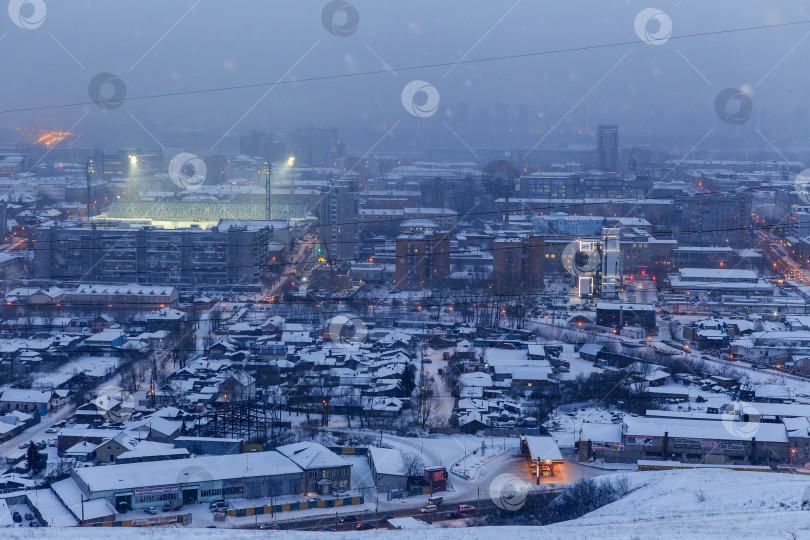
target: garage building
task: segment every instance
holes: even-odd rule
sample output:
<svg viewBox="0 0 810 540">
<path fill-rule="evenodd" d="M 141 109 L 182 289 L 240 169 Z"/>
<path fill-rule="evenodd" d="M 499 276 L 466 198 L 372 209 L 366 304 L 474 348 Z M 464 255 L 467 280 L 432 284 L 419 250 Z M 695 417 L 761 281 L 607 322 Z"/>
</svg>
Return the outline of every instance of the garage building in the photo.
<svg viewBox="0 0 810 540">
<path fill-rule="evenodd" d="M 306 480 L 304 470 L 291 460 L 278 452 L 270 451 L 224 456 L 208 456 L 196 458 L 82 468 L 73 469 L 71 475 L 87 499 L 107 498 L 117 509 L 137 509 L 164 504 L 170 502 L 176 505 L 201 503 L 223 498 L 258 498 L 302 493 Z"/>
</svg>

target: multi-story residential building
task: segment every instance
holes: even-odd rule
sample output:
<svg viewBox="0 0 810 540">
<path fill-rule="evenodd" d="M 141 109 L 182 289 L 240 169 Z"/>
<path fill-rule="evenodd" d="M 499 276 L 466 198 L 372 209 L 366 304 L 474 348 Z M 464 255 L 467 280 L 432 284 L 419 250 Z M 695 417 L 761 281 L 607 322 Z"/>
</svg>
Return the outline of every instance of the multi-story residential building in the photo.
<svg viewBox="0 0 810 540">
<path fill-rule="evenodd" d="M 497 290 L 513 292 L 543 288 L 545 243 L 543 237 L 538 236 L 518 235 L 519 236 L 502 237 L 495 240 L 493 244 L 493 281 Z"/>
<path fill-rule="evenodd" d="M 350 262 L 357 259 L 359 238 L 358 227 L 358 202 L 356 190 L 353 183 L 338 181 L 324 193 L 317 208 L 319 237 L 321 243 L 325 249 L 324 257 L 329 261 L 338 262 Z"/>
<path fill-rule="evenodd" d="M 613 172 L 618 171 L 619 167 L 618 125 L 599 125 L 596 132 L 597 144 L 597 166 L 600 170 Z"/>
<path fill-rule="evenodd" d="M 136 283 L 169 284 L 181 286 L 254 286 L 260 283 L 266 268 L 268 243 L 272 236 L 272 226 L 231 226 L 226 229 L 212 228 L 163 229 L 151 227 L 114 228 L 115 221 L 90 228 L 74 225 L 64 227 L 55 225 L 38 229 L 34 241 L 34 273 L 37 278 L 55 279 L 64 283 L 77 282 Z"/>
<path fill-rule="evenodd" d="M 440 280 L 448 278 L 450 269 L 450 244 L 449 233 L 444 232 L 427 231 L 423 232 L 410 232 L 400 235 L 396 241 L 395 287 L 399 289 L 417 290 L 430 287 L 439 284 Z"/>
</svg>

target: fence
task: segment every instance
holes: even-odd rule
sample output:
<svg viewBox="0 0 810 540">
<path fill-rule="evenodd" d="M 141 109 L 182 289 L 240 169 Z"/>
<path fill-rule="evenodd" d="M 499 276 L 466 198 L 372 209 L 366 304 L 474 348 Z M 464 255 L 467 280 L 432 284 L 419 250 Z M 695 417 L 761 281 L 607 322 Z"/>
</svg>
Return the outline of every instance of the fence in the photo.
<svg viewBox="0 0 810 540">
<path fill-rule="evenodd" d="M 361 496 L 333 499 L 328 499 L 311 502 L 304 501 L 298 502 L 279 504 L 268 506 L 249 507 L 245 508 L 227 510 L 228 517 L 242 517 L 258 515 L 262 515 L 299 510 L 305 510 L 313 508 L 335 508 L 339 507 L 364 504 L 364 497 Z"/>
<path fill-rule="evenodd" d="M 176 524 L 189 525 L 192 521 L 192 513 L 182 515 L 153 517 L 128 520 L 110 521 L 85 524 L 84 527 L 143 527 L 162 526 Z"/>
</svg>

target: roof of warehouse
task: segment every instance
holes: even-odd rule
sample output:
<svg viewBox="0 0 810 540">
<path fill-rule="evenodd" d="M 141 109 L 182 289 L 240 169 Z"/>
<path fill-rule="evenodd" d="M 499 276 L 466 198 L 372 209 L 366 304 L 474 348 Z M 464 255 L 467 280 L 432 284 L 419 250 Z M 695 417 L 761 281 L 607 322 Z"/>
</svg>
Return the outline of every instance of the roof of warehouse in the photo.
<svg viewBox="0 0 810 540">
<path fill-rule="evenodd" d="M 284 455 L 301 467 L 305 469 L 321 468 L 342 467 L 350 465 L 347 461 L 320 444 L 311 442 L 301 442 L 278 447 L 277 451 Z"/>
<path fill-rule="evenodd" d="M 662 436 L 667 433 L 670 438 L 691 438 L 725 440 L 751 440 L 754 436 L 758 442 L 788 442 L 786 427 L 780 423 L 760 423 L 753 427 L 744 422 L 728 421 L 681 419 L 634 417 L 624 417 L 627 435 Z"/>
<path fill-rule="evenodd" d="M 258 477 L 301 473 L 302 469 L 292 461 L 278 452 L 272 451 L 221 456 L 207 456 L 195 458 L 92 467 L 76 469 L 75 474 L 93 491 L 120 491 L 137 488 L 178 484 L 214 480 L 222 480 L 246 477 Z"/>
</svg>

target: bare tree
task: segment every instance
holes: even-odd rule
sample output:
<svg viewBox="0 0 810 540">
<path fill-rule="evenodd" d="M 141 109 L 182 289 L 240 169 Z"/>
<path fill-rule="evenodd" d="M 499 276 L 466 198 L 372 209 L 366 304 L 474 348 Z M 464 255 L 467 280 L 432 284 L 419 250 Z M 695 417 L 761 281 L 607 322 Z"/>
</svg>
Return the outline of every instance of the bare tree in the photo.
<svg viewBox="0 0 810 540">
<path fill-rule="evenodd" d="M 435 379 L 430 373 L 423 369 L 419 373 L 417 384 L 414 393 L 411 412 L 412 413 L 415 425 L 425 429 L 431 416 L 435 399 L 436 389 L 436 383 Z"/>
<path fill-rule="evenodd" d="M 406 452 L 400 449 L 400 456 L 402 464 L 400 471 L 402 474 L 410 478 L 413 477 L 421 477 L 424 471 L 425 464 L 421 455 L 411 452 Z"/>
</svg>

